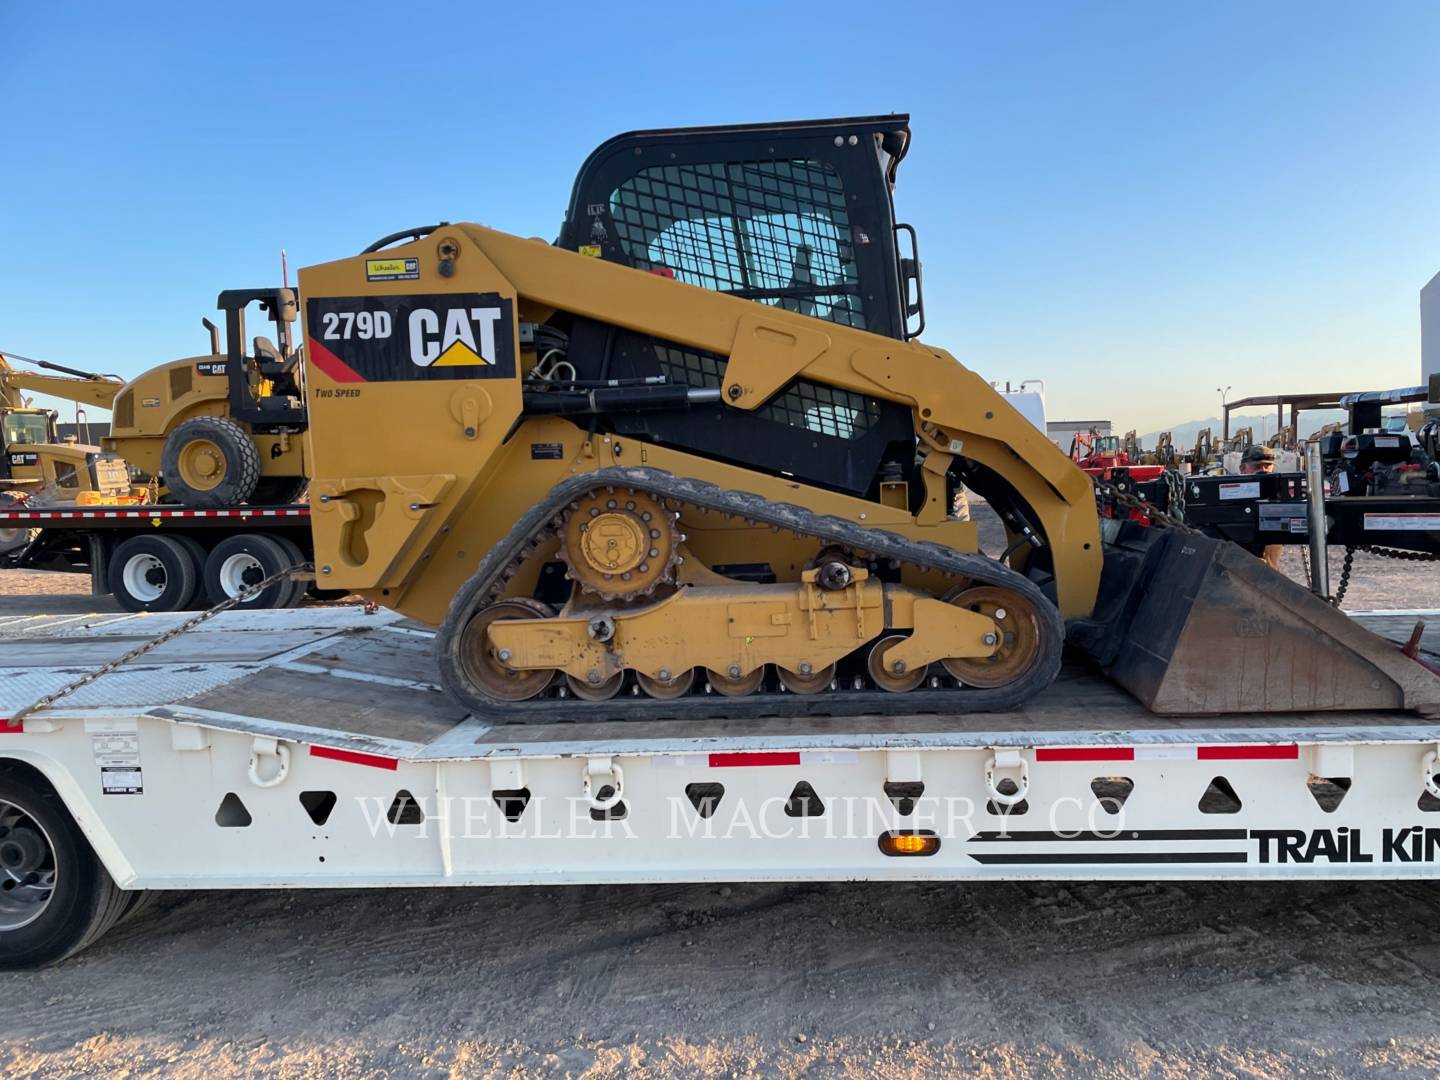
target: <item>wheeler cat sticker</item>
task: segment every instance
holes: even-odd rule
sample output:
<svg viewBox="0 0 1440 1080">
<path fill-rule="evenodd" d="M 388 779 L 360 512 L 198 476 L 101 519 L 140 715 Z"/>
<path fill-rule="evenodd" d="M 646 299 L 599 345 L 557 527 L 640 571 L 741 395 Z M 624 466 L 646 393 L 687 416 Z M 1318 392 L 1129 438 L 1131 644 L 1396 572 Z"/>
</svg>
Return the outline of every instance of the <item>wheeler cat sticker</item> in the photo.
<svg viewBox="0 0 1440 1080">
<path fill-rule="evenodd" d="M 318 298 L 307 301 L 307 360 L 335 382 L 345 383 L 448 379 L 512 378 L 516 369 L 515 323 L 512 300 L 493 293 L 457 293 L 436 295 Z"/>
</svg>

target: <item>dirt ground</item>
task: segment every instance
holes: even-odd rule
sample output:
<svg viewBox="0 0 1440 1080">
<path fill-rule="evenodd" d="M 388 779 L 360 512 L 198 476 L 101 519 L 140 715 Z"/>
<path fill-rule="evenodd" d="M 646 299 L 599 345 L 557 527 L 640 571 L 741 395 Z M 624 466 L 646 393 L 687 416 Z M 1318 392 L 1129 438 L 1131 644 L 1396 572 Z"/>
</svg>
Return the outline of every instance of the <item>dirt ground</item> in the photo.
<svg viewBox="0 0 1440 1080">
<path fill-rule="evenodd" d="M 0 990 L 12 1003 L 0 1028 L 0 1076 L 356 1077 L 707 1076 L 1263 1077 L 1440 1074 L 1440 1004 L 1430 997 L 1440 969 L 1440 891 L 1432 884 L 1241 885 L 1208 883 L 916 885 L 818 884 L 170 894 L 80 956 L 53 970 L 0 976 Z M 1436 573 L 1427 566 L 1360 557 L 1346 608 L 1440 607 Z M 84 577 L 0 572 L 0 613 L 97 609 Z M 1299 554 L 1290 552 L 1285 569 L 1299 578 Z"/>
</svg>

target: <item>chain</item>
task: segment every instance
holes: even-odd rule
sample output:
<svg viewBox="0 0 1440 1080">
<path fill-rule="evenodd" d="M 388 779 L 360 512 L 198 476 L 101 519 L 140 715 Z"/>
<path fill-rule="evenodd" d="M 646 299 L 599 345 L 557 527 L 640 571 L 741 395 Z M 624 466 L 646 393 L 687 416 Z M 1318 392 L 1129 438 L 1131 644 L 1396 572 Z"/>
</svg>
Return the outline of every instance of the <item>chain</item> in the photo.
<svg viewBox="0 0 1440 1080">
<path fill-rule="evenodd" d="M 1414 551 L 1370 545 L 1351 545 L 1346 547 L 1340 575 L 1339 584 L 1330 602 L 1338 608 L 1342 603 L 1352 575 L 1355 552 L 1363 552 L 1373 556 L 1413 562 L 1429 562 L 1440 561 L 1440 553 Z M 1302 548 L 1302 559 L 1305 559 L 1306 569 L 1308 575 L 1308 555 Z"/>
<path fill-rule="evenodd" d="M 137 646 L 116 659 L 42 697 L 0 722 L 0 733 L 7 728 L 18 728 L 25 718 L 82 688 L 196 627 L 217 615 L 249 600 L 272 584 L 295 573 L 314 569 L 310 563 L 300 566 L 287 567 L 270 575 L 262 581 L 244 588 L 240 593 L 221 602 L 165 632 Z"/>
<path fill-rule="evenodd" d="M 1119 506 L 1144 514 L 1153 524 L 1168 527 L 1184 533 L 1198 533 L 1199 531 L 1188 524 L 1182 516 L 1164 510 L 1121 489 L 1111 482 L 1091 476 L 1097 493 L 1108 496 Z M 1183 480 L 1176 474 L 1182 488 L 1181 501 L 1181 512 L 1183 515 Z M 1167 488 L 1174 482 L 1167 478 Z M 1167 477 L 1172 474 L 1167 470 Z"/>
</svg>

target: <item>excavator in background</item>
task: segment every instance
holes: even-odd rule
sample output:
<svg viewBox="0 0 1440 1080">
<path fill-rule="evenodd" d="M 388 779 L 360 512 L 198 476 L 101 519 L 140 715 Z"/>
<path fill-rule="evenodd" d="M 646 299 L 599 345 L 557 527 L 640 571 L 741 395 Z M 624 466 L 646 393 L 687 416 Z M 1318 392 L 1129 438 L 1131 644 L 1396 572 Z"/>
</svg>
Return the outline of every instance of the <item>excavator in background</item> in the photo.
<svg viewBox="0 0 1440 1080">
<path fill-rule="evenodd" d="M 0 354 L 0 491 L 7 503 L 42 498 L 50 501 L 73 500 L 84 494 L 108 497 L 129 492 L 130 483 L 123 461 L 95 446 L 58 436 L 56 412 L 32 406 L 23 391 L 45 394 L 107 409 L 120 382 L 116 379 L 17 356 Z M 11 360 L 32 363 L 61 375 L 44 374 L 15 367 Z"/>
<path fill-rule="evenodd" d="M 1054 680 L 1067 636 L 1153 711 L 1176 714 L 1440 706 L 1440 677 L 1235 546 L 1193 534 L 1098 519 L 1092 480 L 980 377 L 921 339 L 925 308 L 914 229 L 896 219 L 892 191 L 911 138 L 907 117 L 894 115 L 784 124 L 634 132 L 603 143 L 581 167 L 556 245 L 471 224 L 438 224 L 391 234 L 358 255 L 303 269 L 313 542 L 318 579 L 436 626 L 442 681 L 474 713 L 502 722 L 758 716 L 947 713 L 1018 708 Z M 960 483 L 984 496 L 1005 522 L 1009 543 L 998 559 L 980 552 L 975 525 L 949 516 Z"/>
</svg>

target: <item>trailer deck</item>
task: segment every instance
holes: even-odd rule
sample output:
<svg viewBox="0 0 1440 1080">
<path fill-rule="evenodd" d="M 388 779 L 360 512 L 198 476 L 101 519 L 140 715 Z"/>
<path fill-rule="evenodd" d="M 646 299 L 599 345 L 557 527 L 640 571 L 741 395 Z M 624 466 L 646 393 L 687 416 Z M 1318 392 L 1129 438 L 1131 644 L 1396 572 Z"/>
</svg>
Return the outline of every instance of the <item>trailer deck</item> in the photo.
<svg viewBox="0 0 1440 1080">
<path fill-rule="evenodd" d="M 53 784 L 115 880 L 124 888 L 246 887 L 809 879 L 1433 876 L 1440 872 L 1440 723 L 1409 714 L 1372 712 L 1161 718 L 1078 663 L 1022 711 L 992 714 L 588 723 L 557 723 L 496 726 L 465 715 L 436 685 L 429 630 L 382 610 L 319 608 L 222 614 L 0 733 L 0 756 L 28 762 Z M 184 620 L 179 614 L 0 617 L 0 717 L 12 713 Z M 1356 619 L 1399 644 L 1430 611 L 1356 614 Z M 1440 634 L 1427 626 L 1421 644 L 1426 659 L 1440 663 Z M 911 851 L 886 849 L 896 836 L 917 838 Z"/>
<path fill-rule="evenodd" d="M 1440 723 L 1391 712 L 1344 712 L 1168 718 L 1149 713 L 1128 694 L 1079 662 L 1069 663 L 1056 683 L 1021 710 L 959 717 L 942 715 L 723 719 L 724 699 L 716 697 L 716 720 L 496 725 L 469 717 L 443 693 L 432 655 L 433 631 L 383 609 L 368 613 L 359 605 L 276 612 L 228 612 L 59 702 L 45 717 L 146 716 L 243 733 L 278 736 L 419 761 L 482 759 L 500 754 L 574 756 L 598 753 L 655 753 L 744 749 L 784 742 L 798 746 L 930 747 L 1033 746 L 1055 741 L 1086 744 L 1264 741 L 1312 742 L 1402 739 L 1440 739 Z M 186 620 L 187 613 L 0 617 L 0 718 Z M 1417 621 L 1427 619 L 1420 650 L 1433 663 L 1440 663 L 1440 611 L 1355 612 L 1352 618 L 1399 645 L 1408 640 Z M 305 723 L 293 718 L 302 701 Z"/>
</svg>

